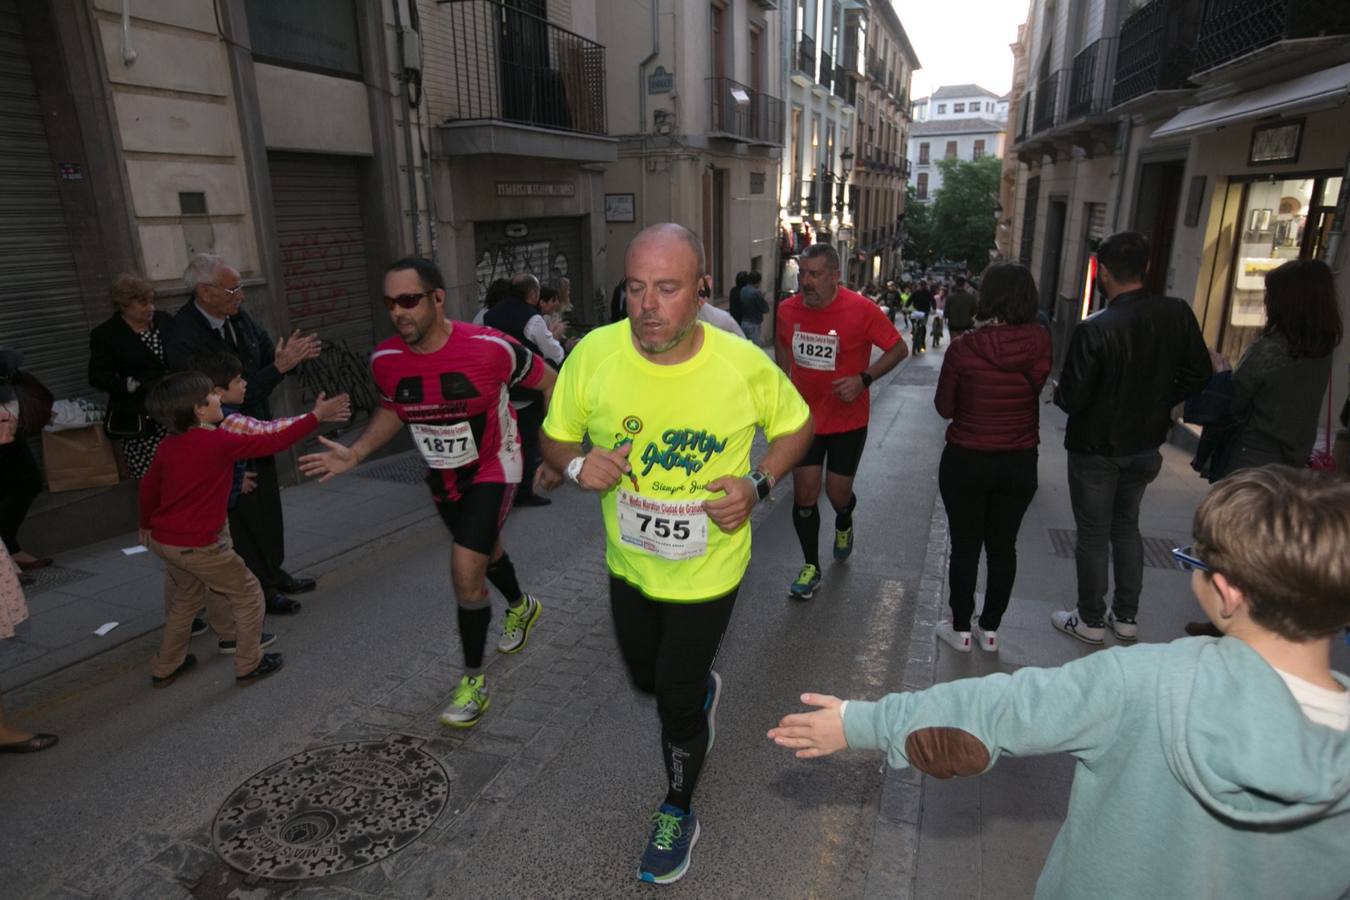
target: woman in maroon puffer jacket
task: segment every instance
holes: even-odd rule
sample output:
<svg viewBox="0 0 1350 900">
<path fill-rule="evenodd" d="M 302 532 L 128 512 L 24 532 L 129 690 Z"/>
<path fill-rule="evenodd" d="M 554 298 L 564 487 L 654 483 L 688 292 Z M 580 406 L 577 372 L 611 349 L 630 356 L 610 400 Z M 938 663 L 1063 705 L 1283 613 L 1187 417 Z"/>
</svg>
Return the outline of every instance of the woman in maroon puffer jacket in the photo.
<svg viewBox="0 0 1350 900">
<path fill-rule="evenodd" d="M 1034 280 L 1025 266 L 995 263 L 985 271 L 980 287 L 976 329 L 952 341 L 945 355 L 934 402 L 939 414 L 951 420 L 939 472 L 939 488 L 948 515 L 951 546 L 949 578 L 951 621 L 939 625 L 938 636 L 958 651 L 970 652 L 972 633 L 983 650 L 997 651 L 997 630 L 1008 603 L 1016 573 L 1016 538 L 1024 515 L 1037 489 L 1037 448 L 1039 441 L 1039 396 L 1051 368 L 1050 332 L 1036 321 L 1038 296 Z M 982 613 L 975 617 L 974 596 L 982 547 L 987 557 L 987 587 Z"/>
</svg>

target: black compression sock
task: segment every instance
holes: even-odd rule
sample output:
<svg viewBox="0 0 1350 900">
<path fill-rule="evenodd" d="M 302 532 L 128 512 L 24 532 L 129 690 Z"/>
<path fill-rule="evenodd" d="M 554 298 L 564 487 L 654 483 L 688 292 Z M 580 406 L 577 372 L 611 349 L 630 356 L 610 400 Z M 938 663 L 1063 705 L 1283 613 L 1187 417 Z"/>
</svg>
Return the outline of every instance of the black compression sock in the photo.
<svg viewBox="0 0 1350 900">
<path fill-rule="evenodd" d="M 486 572 L 486 577 L 503 596 L 511 606 L 518 606 L 523 598 L 523 593 L 518 583 L 513 565 L 508 555 L 504 553 L 499 559 L 489 563 Z"/>
<path fill-rule="evenodd" d="M 851 494 L 848 505 L 842 510 L 836 509 L 836 530 L 843 531 L 847 530 L 852 527 L 852 515 L 857 503 L 856 494 Z"/>
<path fill-rule="evenodd" d="M 820 518 L 818 509 L 816 505 L 802 506 L 794 504 L 793 511 L 793 524 L 801 546 L 805 562 L 819 568 L 819 530 Z"/>
<path fill-rule="evenodd" d="M 674 741 L 662 736 L 662 747 L 668 778 L 669 788 L 664 802 L 683 810 L 688 814 L 693 794 L 707 751 L 707 730 L 705 726 L 696 734 L 685 740 Z"/>
<path fill-rule="evenodd" d="M 467 608 L 461 605 L 458 609 L 458 620 L 465 666 L 472 670 L 480 669 L 482 665 L 487 636 L 492 615 L 491 605 L 475 608 Z"/>
</svg>

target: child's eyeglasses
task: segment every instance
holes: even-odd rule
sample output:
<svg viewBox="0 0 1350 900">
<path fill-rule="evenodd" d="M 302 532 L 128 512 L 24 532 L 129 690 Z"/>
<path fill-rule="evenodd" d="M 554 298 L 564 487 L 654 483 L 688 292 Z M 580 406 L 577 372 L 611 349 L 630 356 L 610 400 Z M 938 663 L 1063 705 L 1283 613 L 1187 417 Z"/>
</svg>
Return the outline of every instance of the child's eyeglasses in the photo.
<svg viewBox="0 0 1350 900">
<path fill-rule="evenodd" d="M 1212 572 L 1211 568 L 1195 555 L 1193 545 L 1189 545 L 1179 548 L 1174 548 L 1171 552 L 1174 558 L 1184 570 L 1191 571 Z"/>
<path fill-rule="evenodd" d="M 429 294 L 433 293 L 431 290 L 417 293 L 409 293 L 401 294 L 395 297 L 385 296 L 383 300 L 386 310 L 392 311 L 396 305 L 400 308 L 405 309 L 413 309 L 417 307 L 423 298 Z"/>
</svg>

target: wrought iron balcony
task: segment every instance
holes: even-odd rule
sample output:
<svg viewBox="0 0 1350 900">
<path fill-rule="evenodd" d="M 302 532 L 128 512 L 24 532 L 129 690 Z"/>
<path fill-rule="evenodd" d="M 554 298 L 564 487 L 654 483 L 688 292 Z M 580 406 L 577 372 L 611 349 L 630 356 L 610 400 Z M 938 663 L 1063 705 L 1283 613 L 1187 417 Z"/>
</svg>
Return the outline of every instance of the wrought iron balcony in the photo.
<svg viewBox="0 0 1350 900">
<path fill-rule="evenodd" d="M 1124 21 L 1121 26 L 1112 92 L 1112 106 L 1117 106 L 1148 93 L 1189 87 L 1187 79 L 1194 66 L 1195 58 L 1194 48 L 1199 22 L 1201 0 L 1152 0 Z"/>
<path fill-rule="evenodd" d="M 454 86 L 446 99 L 448 121 L 499 120 L 600 135 L 606 134 L 605 75 L 605 47 L 534 15 L 494 0 L 463 0 L 444 4 L 452 52 L 442 62 L 449 70 L 449 82 Z"/>
<path fill-rule="evenodd" d="M 803 33 L 798 34 L 797 50 L 794 60 L 794 66 L 796 70 L 813 76 L 816 71 L 816 45 L 814 37 Z"/>
<path fill-rule="evenodd" d="M 1101 114 L 1110 107 L 1112 65 L 1116 46 L 1116 38 L 1101 38 L 1080 51 L 1074 58 L 1070 74 L 1066 113 L 1066 120 L 1073 120 Z"/>
<path fill-rule="evenodd" d="M 850 105 L 856 104 L 857 88 L 857 82 L 848 76 L 844 66 L 836 66 L 833 88 L 833 93 Z"/>
<path fill-rule="evenodd" d="M 1200 26 L 1195 66 L 1197 72 L 1217 67 L 1259 49 L 1284 40 L 1350 34 L 1350 5 L 1342 0 L 1207 0 Z"/>
<path fill-rule="evenodd" d="M 711 133 L 729 135 L 751 142 L 782 145 L 783 139 L 784 105 L 783 101 L 728 78 L 708 78 L 710 120 L 709 129 Z"/>
<path fill-rule="evenodd" d="M 1056 71 L 1051 73 L 1039 82 L 1036 89 L 1033 130 L 1038 133 L 1054 127 L 1057 123 L 1057 105 L 1059 98 L 1059 90 L 1060 72 Z"/>
<path fill-rule="evenodd" d="M 831 55 L 825 51 L 821 51 L 819 55 L 819 66 L 818 81 L 828 92 L 832 88 L 835 69 Z"/>
</svg>

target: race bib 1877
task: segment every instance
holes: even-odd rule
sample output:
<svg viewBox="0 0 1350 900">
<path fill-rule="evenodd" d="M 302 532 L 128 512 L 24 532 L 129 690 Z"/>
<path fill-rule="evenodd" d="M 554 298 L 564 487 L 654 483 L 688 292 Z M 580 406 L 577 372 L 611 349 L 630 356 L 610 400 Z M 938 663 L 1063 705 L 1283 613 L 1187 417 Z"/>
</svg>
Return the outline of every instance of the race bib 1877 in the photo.
<svg viewBox="0 0 1350 900">
<path fill-rule="evenodd" d="M 413 423 L 409 426 L 416 446 L 431 469 L 454 469 L 467 465 L 477 460 L 478 450 L 468 421 L 449 425 L 433 425 Z"/>
</svg>

